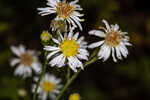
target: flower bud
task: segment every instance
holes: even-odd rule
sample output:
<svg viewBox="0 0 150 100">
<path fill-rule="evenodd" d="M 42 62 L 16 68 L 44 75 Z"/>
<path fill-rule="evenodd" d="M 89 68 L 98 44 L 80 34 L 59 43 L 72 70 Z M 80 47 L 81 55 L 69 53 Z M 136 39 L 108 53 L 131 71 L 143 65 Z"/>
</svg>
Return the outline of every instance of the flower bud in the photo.
<svg viewBox="0 0 150 100">
<path fill-rule="evenodd" d="M 74 93 L 69 96 L 69 100 L 80 100 L 80 95 L 78 93 Z"/>
<path fill-rule="evenodd" d="M 65 21 L 63 20 L 59 20 L 56 19 L 52 20 L 50 27 L 52 28 L 52 31 L 56 31 L 57 30 L 61 32 L 66 32 L 67 30 L 67 26 Z"/>
<path fill-rule="evenodd" d="M 41 40 L 45 42 L 49 41 L 51 38 L 51 36 L 49 32 L 47 31 L 43 31 L 41 35 Z"/>
</svg>

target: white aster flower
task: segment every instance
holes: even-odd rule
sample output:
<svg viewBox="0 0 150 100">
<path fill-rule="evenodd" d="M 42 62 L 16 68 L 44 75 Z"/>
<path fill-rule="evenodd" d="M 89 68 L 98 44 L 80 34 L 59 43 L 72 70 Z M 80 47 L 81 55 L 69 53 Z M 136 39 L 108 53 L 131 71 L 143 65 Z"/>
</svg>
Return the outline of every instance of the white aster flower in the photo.
<svg viewBox="0 0 150 100">
<path fill-rule="evenodd" d="M 38 96 L 40 100 L 46 100 L 48 96 L 53 100 L 56 98 L 56 94 L 58 94 L 59 93 L 61 88 L 62 88 L 62 87 L 61 83 L 60 85 L 61 79 L 56 78 L 55 76 L 47 73 L 47 74 L 44 75 L 41 81 L 38 89 L 37 92 L 39 95 Z M 34 84 L 32 88 L 32 92 L 34 93 L 35 92 L 36 84 Z M 37 83 L 38 79 L 36 76 L 34 79 Z"/>
<path fill-rule="evenodd" d="M 82 27 L 80 23 L 81 21 L 85 21 L 79 17 L 81 17 L 85 14 L 81 14 L 77 11 L 79 11 L 83 9 L 79 6 L 81 5 L 76 4 L 78 3 L 78 0 L 76 0 L 69 2 L 70 3 L 64 1 L 58 0 L 46 0 L 48 1 L 47 4 L 48 7 L 42 8 L 38 8 L 39 12 L 40 10 L 39 14 L 41 14 L 43 16 L 55 13 L 57 14 L 56 20 L 64 20 L 69 23 L 70 27 L 72 27 L 70 26 L 77 27 L 77 25 L 80 29 L 81 31 L 82 29 Z"/>
<path fill-rule="evenodd" d="M 51 58 L 50 62 L 49 62 L 52 68 L 54 66 L 61 67 L 65 65 L 66 62 L 74 72 L 77 72 L 77 68 L 81 67 L 83 70 L 83 65 L 81 61 L 79 60 L 88 60 L 89 53 L 88 52 L 86 49 L 87 47 L 87 42 L 84 41 L 84 37 L 80 37 L 78 40 L 78 38 L 79 33 L 76 33 L 74 36 L 73 33 L 73 27 L 67 36 L 67 33 L 65 33 L 64 38 L 60 33 L 60 38 L 59 36 L 58 40 L 53 38 L 52 40 L 57 44 L 53 46 L 45 46 L 44 50 L 48 51 L 50 52 L 47 57 L 47 59 L 50 59 Z"/>
<path fill-rule="evenodd" d="M 32 69 L 37 73 L 39 73 L 41 70 L 41 64 L 38 59 L 37 54 L 35 51 L 31 50 L 25 50 L 25 47 L 23 45 L 19 45 L 19 47 L 11 46 L 11 49 L 13 53 L 18 57 L 16 58 L 12 58 L 10 62 L 10 65 L 13 66 L 18 65 L 16 69 L 15 70 L 14 74 L 17 75 L 25 77 L 28 77 L 32 75 Z"/>
<path fill-rule="evenodd" d="M 115 63 L 116 61 L 117 63 L 117 59 L 116 58 L 117 56 L 118 59 L 122 60 L 122 56 L 126 58 L 128 54 L 128 50 L 127 50 L 126 46 L 131 46 L 131 44 L 129 42 L 129 37 L 125 35 L 129 34 L 126 32 L 121 32 L 123 31 L 119 30 L 119 26 L 117 24 L 113 25 L 109 25 L 107 21 L 105 20 L 103 20 L 103 22 L 106 26 L 106 28 L 102 27 L 99 28 L 104 30 L 104 32 L 99 30 L 93 30 L 89 32 L 90 35 L 94 35 L 100 37 L 100 38 L 104 38 L 104 40 L 94 43 L 93 42 L 90 46 L 89 44 L 89 48 L 93 48 L 101 46 L 100 50 L 98 54 L 99 59 L 103 59 L 103 61 L 106 61 L 110 56 L 111 54 Z M 116 56 L 115 58 L 115 54 Z"/>
</svg>

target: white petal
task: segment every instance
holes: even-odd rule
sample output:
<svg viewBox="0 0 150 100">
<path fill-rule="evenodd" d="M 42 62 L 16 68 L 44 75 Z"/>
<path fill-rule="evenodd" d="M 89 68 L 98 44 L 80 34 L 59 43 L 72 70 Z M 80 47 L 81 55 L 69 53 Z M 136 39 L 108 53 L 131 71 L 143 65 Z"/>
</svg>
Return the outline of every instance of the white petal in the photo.
<svg viewBox="0 0 150 100">
<path fill-rule="evenodd" d="M 25 53 L 25 49 L 24 45 L 21 44 L 19 47 L 21 54 Z"/>
<path fill-rule="evenodd" d="M 73 25 L 73 27 L 77 28 L 77 26 L 73 20 L 69 18 L 70 19 L 67 19 L 68 24 L 69 22 L 70 28 L 69 29 L 73 28 L 70 26 L 72 25 Z M 71 25 L 70 25 L 70 24 L 71 24 Z"/>
<path fill-rule="evenodd" d="M 84 39 L 84 37 L 82 36 L 77 40 L 77 44 L 78 42 L 80 44 Z"/>
<path fill-rule="evenodd" d="M 82 32 L 82 26 L 78 20 L 73 16 L 70 16 L 73 18 L 71 18 L 79 27 Z"/>
<path fill-rule="evenodd" d="M 105 37 L 106 36 L 105 33 L 99 30 L 91 30 L 90 32 L 89 30 L 89 35 L 94 35 L 100 37 Z"/>
<path fill-rule="evenodd" d="M 54 46 L 46 46 L 45 45 L 44 50 L 48 51 L 52 51 L 59 50 L 59 48 Z"/>
<path fill-rule="evenodd" d="M 38 13 L 42 15 L 40 16 L 44 16 L 49 14 L 56 13 L 56 10 L 55 9 L 50 7 L 45 7 L 47 8 L 37 8 L 37 10 L 41 11 Z"/>
<path fill-rule="evenodd" d="M 73 32 L 70 31 L 68 35 L 68 39 L 71 39 L 73 35 Z"/>
<path fill-rule="evenodd" d="M 128 46 L 132 46 L 132 44 L 128 42 L 123 43 Z"/>
<path fill-rule="evenodd" d="M 11 46 L 11 48 L 12 52 L 18 56 L 22 55 L 21 54 L 20 49 L 14 46 Z"/>
<path fill-rule="evenodd" d="M 80 12 L 75 11 L 73 13 L 74 16 L 81 17 L 85 15 L 83 14 L 78 13 Z M 76 8 L 80 10 L 83 8 Z M 80 18 L 80 20 L 81 20 L 81 19 Z"/>
<path fill-rule="evenodd" d="M 80 59 L 88 60 L 88 57 L 85 55 L 79 54 L 76 56 Z"/>
<path fill-rule="evenodd" d="M 63 55 L 63 54 L 60 55 L 54 58 L 50 61 L 51 66 L 54 67 L 52 66 L 63 65 L 63 62 L 61 61 L 64 56 Z M 58 66 L 60 67 L 62 66 Z"/>
<path fill-rule="evenodd" d="M 68 59 L 68 63 L 71 69 L 75 72 L 77 72 L 77 69 L 75 68 L 81 67 L 83 70 L 83 66 L 82 62 L 79 61 L 78 58 L 74 57 L 69 57 Z"/>
<path fill-rule="evenodd" d="M 109 57 L 111 52 L 111 48 L 108 46 L 104 44 L 101 48 L 98 54 L 99 58 L 99 59 L 103 59 L 103 61 L 106 61 Z"/>
<path fill-rule="evenodd" d="M 60 44 L 60 42 L 54 38 L 51 39 L 55 42 L 55 43 Z"/>
<path fill-rule="evenodd" d="M 23 75 L 24 66 L 20 64 L 15 70 L 14 73 L 15 75 L 19 75 L 19 76 Z"/>
<path fill-rule="evenodd" d="M 58 0 L 46 0 L 48 1 L 47 5 L 50 4 L 50 7 L 52 5 L 56 6 L 58 2 L 61 2 Z"/>
<path fill-rule="evenodd" d="M 14 66 L 20 62 L 20 59 L 16 58 L 12 58 L 14 59 L 11 59 L 10 64 L 10 66 Z"/>
<path fill-rule="evenodd" d="M 79 35 L 79 32 L 78 32 L 72 37 L 75 39 L 77 39 Z"/>
<path fill-rule="evenodd" d="M 62 56 L 60 63 L 58 63 L 58 67 L 61 67 L 65 65 L 64 62 L 65 64 L 66 57 Z"/>
<path fill-rule="evenodd" d="M 114 62 L 117 62 L 117 59 L 115 57 L 115 51 L 113 47 L 112 48 L 112 55 Z"/>
<path fill-rule="evenodd" d="M 32 65 L 33 70 L 38 74 L 41 73 L 41 69 L 42 65 L 38 62 L 34 62 Z"/>
<path fill-rule="evenodd" d="M 23 72 L 23 77 L 25 78 L 31 76 L 32 74 L 31 66 L 25 66 Z"/>
<path fill-rule="evenodd" d="M 89 45 L 88 48 L 93 48 L 101 46 L 104 42 L 105 41 L 98 41 L 100 42 L 96 42 Z"/>
<path fill-rule="evenodd" d="M 69 57 L 68 60 L 68 64 L 71 69 L 75 72 L 77 72 L 77 71 L 74 59 L 72 58 L 74 57 Z"/>
<path fill-rule="evenodd" d="M 110 57 L 111 49 L 108 45 L 106 50 L 105 48 L 105 55 L 103 60 L 105 61 Z"/>
<path fill-rule="evenodd" d="M 103 22 L 106 26 L 107 30 L 110 30 L 110 27 L 107 21 L 106 20 L 102 20 Z"/>
<path fill-rule="evenodd" d="M 89 52 L 85 49 L 80 48 L 79 51 L 80 54 L 83 55 L 89 56 Z"/>
<path fill-rule="evenodd" d="M 116 24 L 114 26 L 114 31 L 118 31 L 119 30 L 119 26 L 120 25 Z"/>
<path fill-rule="evenodd" d="M 116 51 L 117 59 L 118 57 L 121 61 L 122 57 L 120 51 L 118 47 L 115 47 Z"/>
<path fill-rule="evenodd" d="M 61 50 L 55 50 L 57 51 L 53 51 L 47 55 L 47 59 L 51 58 L 51 57 L 60 51 Z"/>
<path fill-rule="evenodd" d="M 41 97 L 42 100 L 46 100 L 48 95 L 47 93 L 43 93 Z"/>
<path fill-rule="evenodd" d="M 118 48 L 123 56 L 126 58 L 128 54 L 128 51 L 125 46 L 121 45 L 119 45 Z"/>
<path fill-rule="evenodd" d="M 71 1 L 69 4 L 73 5 L 77 3 L 78 3 L 79 0 L 73 0 L 75 1 Z"/>
</svg>

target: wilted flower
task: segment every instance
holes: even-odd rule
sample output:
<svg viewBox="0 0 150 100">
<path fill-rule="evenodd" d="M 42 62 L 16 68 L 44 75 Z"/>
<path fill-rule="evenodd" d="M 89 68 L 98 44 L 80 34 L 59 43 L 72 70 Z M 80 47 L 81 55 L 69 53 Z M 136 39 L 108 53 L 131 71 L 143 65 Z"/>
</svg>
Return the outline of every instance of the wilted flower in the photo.
<svg viewBox="0 0 150 100">
<path fill-rule="evenodd" d="M 125 35 L 129 34 L 126 32 L 121 32 L 123 31 L 119 30 L 119 26 L 117 24 L 113 25 L 110 26 L 105 19 L 104 21 L 103 19 L 103 22 L 106 26 L 106 28 L 102 27 L 100 27 L 101 30 L 102 28 L 105 32 L 98 30 L 93 30 L 89 32 L 90 35 L 94 35 L 99 37 L 104 38 L 104 40 L 94 43 L 93 42 L 90 46 L 89 44 L 89 48 L 93 48 L 101 46 L 99 53 L 98 52 L 99 59 L 103 59 L 103 61 L 105 61 L 110 57 L 111 53 L 114 61 L 115 62 L 117 62 L 117 60 L 115 56 L 115 53 L 118 59 L 122 59 L 122 55 L 123 56 L 126 58 L 128 54 L 128 50 L 127 50 L 126 46 L 131 46 L 131 44 L 129 42 L 129 37 Z"/>
<path fill-rule="evenodd" d="M 48 0 L 47 4 L 48 6 L 49 7 L 42 8 L 38 8 L 39 12 L 40 10 L 39 14 L 41 14 L 43 16 L 54 13 L 58 14 L 57 15 L 56 20 L 64 20 L 68 22 L 70 26 L 68 27 L 74 26 L 72 27 L 76 27 L 78 26 L 82 31 L 82 27 L 80 23 L 80 22 L 85 20 L 79 18 L 83 16 L 83 14 L 80 14 L 78 11 L 83 9 L 79 6 L 81 5 L 75 4 L 79 1 L 78 0 L 72 1 L 69 3 L 64 1 L 58 0 Z"/>
</svg>

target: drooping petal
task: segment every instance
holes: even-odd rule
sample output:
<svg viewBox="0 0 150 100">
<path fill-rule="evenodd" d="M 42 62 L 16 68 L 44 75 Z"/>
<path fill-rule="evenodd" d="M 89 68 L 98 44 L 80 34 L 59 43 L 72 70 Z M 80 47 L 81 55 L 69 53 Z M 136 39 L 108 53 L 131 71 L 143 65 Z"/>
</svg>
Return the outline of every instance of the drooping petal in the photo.
<svg viewBox="0 0 150 100">
<path fill-rule="evenodd" d="M 106 36 L 105 33 L 99 30 L 91 30 L 90 32 L 89 30 L 89 35 L 94 35 L 100 37 L 105 37 Z"/>
<path fill-rule="evenodd" d="M 101 46 L 104 42 L 105 41 L 98 41 L 100 42 L 96 42 L 89 45 L 88 48 L 93 48 Z"/>
</svg>

